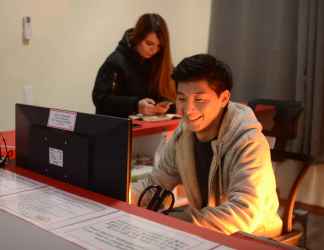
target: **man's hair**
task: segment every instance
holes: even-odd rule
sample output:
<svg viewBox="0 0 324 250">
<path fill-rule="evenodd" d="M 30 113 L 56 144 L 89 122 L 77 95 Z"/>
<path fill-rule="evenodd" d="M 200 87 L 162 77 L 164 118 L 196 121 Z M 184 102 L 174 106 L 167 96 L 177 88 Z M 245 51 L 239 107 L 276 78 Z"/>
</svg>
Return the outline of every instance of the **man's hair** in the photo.
<svg viewBox="0 0 324 250">
<path fill-rule="evenodd" d="M 175 67 L 172 74 L 172 78 L 175 80 L 177 87 L 179 82 L 183 83 L 202 80 L 206 80 L 211 88 L 219 95 L 224 91 L 227 90 L 231 91 L 233 83 L 232 74 L 231 70 L 229 66 L 223 62 L 217 59 L 213 56 L 208 54 L 198 54 L 193 56 L 185 58 Z"/>
</svg>

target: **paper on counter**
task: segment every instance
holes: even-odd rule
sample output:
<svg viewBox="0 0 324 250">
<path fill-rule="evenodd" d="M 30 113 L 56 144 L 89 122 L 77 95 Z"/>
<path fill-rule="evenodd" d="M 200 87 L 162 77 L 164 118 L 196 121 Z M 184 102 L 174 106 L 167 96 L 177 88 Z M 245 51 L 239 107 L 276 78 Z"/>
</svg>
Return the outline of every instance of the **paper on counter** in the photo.
<svg viewBox="0 0 324 250">
<path fill-rule="evenodd" d="M 120 211 L 119 212 L 104 216 L 103 217 L 76 224 L 59 229 L 53 231 L 54 233 L 87 249 L 98 250 L 106 249 L 115 250 L 152 250 L 156 249 L 171 250 L 181 250 L 198 249 L 202 250 L 206 249 L 215 249 L 219 244 L 215 243 L 176 229 L 150 221 L 146 219 Z"/>
<path fill-rule="evenodd" d="M 47 230 L 51 230 L 82 221 L 118 211 L 118 210 L 84 198 L 50 187 L 45 187 L 39 189 L 2 197 L 0 199 L 0 208 L 6 211 L 35 224 Z"/>
<path fill-rule="evenodd" d="M 8 170 L 0 169 L 0 196 L 3 196 L 13 194 L 24 191 L 36 189 L 36 188 L 45 187 L 46 185 L 42 183 L 33 180 L 17 174 Z"/>
<path fill-rule="evenodd" d="M 227 246 L 219 245 L 221 246 L 219 246 L 214 250 L 236 250 L 233 248 L 231 248 Z"/>
</svg>

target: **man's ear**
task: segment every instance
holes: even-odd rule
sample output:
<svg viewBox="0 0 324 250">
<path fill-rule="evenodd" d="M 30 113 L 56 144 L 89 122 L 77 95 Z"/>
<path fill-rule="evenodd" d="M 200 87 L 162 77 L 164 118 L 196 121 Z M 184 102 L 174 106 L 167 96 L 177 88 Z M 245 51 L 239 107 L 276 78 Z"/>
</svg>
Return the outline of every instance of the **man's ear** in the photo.
<svg viewBox="0 0 324 250">
<path fill-rule="evenodd" d="M 228 103 L 230 99 L 231 94 L 230 91 L 226 90 L 222 92 L 220 96 L 221 105 L 223 108 L 226 107 L 226 106 Z"/>
</svg>

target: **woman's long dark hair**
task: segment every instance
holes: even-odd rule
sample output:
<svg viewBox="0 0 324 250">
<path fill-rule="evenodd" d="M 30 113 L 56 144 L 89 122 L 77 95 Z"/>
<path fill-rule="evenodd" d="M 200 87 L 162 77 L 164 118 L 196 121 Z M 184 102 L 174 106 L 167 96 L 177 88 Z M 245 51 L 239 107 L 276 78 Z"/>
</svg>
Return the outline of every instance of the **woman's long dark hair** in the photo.
<svg viewBox="0 0 324 250">
<path fill-rule="evenodd" d="M 135 46 L 145 39 L 148 34 L 152 32 L 156 34 L 160 42 L 160 49 L 157 54 L 153 56 L 150 60 L 152 63 L 152 71 L 151 71 L 149 87 L 150 91 L 153 96 L 160 96 L 164 97 L 168 99 L 174 100 L 176 95 L 175 84 L 171 78 L 172 68 L 173 68 L 172 63 L 170 48 L 169 34 L 167 26 L 165 21 L 160 15 L 156 14 L 144 14 L 139 18 L 133 31 L 130 38 L 130 41 L 133 46 Z"/>
</svg>

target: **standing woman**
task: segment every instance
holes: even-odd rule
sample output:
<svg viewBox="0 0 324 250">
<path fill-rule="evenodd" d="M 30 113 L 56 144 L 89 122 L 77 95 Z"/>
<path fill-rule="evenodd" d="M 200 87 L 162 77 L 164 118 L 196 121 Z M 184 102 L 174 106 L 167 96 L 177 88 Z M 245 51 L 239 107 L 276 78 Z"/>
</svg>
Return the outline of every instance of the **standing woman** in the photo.
<svg viewBox="0 0 324 250">
<path fill-rule="evenodd" d="M 162 103 L 157 104 L 162 101 L 173 101 L 175 98 L 175 85 L 171 78 L 172 65 L 169 39 L 169 35 L 166 23 L 160 15 L 156 14 L 144 14 L 139 19 L 136 24 L 135 28 L 127 30 L 115 50 L 106 60 L 99 70 L 92 94 L 93 101 L 96 107 L 96 113 L 126 117 L 132 114 L 141 113 L 145 115 L 164 114 L 169 108 L 169 104 Z"/>
</svg>

